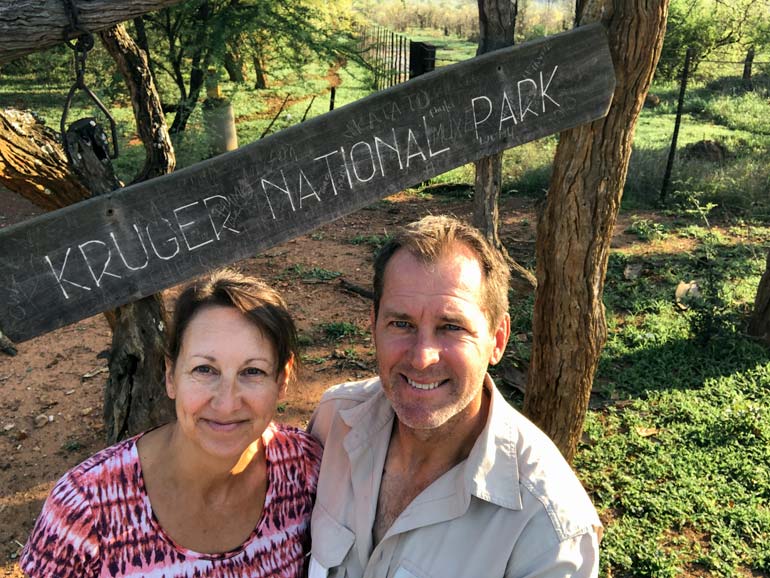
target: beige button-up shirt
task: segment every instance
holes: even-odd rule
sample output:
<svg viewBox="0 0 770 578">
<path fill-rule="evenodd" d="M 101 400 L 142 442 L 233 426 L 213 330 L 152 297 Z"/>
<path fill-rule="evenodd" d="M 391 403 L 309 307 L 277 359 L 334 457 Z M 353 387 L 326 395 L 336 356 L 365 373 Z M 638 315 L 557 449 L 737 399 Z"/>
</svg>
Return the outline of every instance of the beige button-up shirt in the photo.
<svg viewBox="0 0 770 578">
<path fill-rule="evenodd" d="M 435 481 L 407 506 L 379 544 L 373 544 L 372 532 L 382 474 L 395 414 L 376 379 L 339 385 L 325 393 L 309 425 L 310 432 L 325 445 L 316 502 L 311 521 L 312 546 L 309 578 L 330 577 L 371 578 L 525 578 L 593 577 L 598 575 L 598 515 L 580 483 L 553 443 L 527 419 L 510 407 L 487 376 L 485 386 L 493 393 L 487 424 L 467 458 Z"/>
</svg>

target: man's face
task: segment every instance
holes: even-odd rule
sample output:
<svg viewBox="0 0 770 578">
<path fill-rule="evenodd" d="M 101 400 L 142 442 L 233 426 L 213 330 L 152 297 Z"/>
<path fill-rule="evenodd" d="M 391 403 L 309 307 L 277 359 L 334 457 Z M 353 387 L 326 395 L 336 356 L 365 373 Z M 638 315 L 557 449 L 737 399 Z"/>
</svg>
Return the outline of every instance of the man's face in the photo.
<svg viewBox="0 0 770 578">
<path fill-rule="evenodd" d="M 415 430 L 430 430 L 472 419 L 480 411 L 483 392 L 483 383 L 488 365 L 497 363 L 501 359 L 510 331 L 510 321 L 507 313 L 494 329 L 489 327 L 482 301 L 483 270 L 471 250 L 462 244 L 454 244 L 435 263 L 423 264 L 406 250 L 399 249 L 387 264 L 377 320 L 373 320 L 373 330 L 380 376 L 385 394 L 392 404 L 401 424 Z"/>
</svg>

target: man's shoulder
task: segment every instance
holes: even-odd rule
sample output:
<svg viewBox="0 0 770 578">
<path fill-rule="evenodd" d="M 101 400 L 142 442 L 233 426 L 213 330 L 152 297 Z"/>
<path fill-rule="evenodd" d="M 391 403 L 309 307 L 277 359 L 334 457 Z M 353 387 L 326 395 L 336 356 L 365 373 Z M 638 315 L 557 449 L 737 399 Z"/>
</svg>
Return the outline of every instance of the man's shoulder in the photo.
<svg viewBox="0 0 770 578">
<path fill-rule="evenodd" d="M 308 431 L 325 446 L 327 442 L 327 438 L 335 423 L 339 422 L 340 413 L 358 407 L 370 400 L 381 390 L 379 378 L 375 377 L 367 380 L 350 382 L 346 382 L 332 387 L 324 393 L 309 423 Z"/>
<path fill-rule="evenodd" d="M 600 525 L 599 518 L 593 505 L 579 478 L 558 449 L 548 436 L 527 418 L 511 407 L 510 412 L 506 412 L 505 421 L 509 423 L 515 433 L 515 448 L 518 473 L 522 492 L 530 495 L 533 504 L 538 503 L 547 515 L 560 541 L 574 537 Z"/>
<path fill-rule="evenodd" d="M 330 387 L 322 396 L 319 404 L 334 405 L 349 407 L 353 407 L 368 400 L 381 389 L 379 377 L 374 377 L 366 380 L 346 382 Z"/>
</svg>

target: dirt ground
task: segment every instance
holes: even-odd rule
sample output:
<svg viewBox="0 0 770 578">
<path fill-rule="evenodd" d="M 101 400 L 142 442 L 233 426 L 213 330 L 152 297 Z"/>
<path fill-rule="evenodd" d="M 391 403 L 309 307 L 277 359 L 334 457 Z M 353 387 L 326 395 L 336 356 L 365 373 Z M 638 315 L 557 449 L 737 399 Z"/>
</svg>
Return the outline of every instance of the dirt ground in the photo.
<svg viewBox="0 0 770 578">
<path fill-rule="evenodd" d="M 14 357 L 0 356 L 0 576 L 22 577 L 15 562 L 51 486 L 68 469 L 105 446 L 102 421 L 102 395 L 106 377 L 106 356 L 110 343 L 110 330 L 102 316 L 96 316 L 17 345 L 20 352 Z M 373 248 L 368 241 L 373 236 L 383 236 L 397 227 L 429 213 L 451 213 L 461 217 L 469 215 L 470 203 L 462 198 L 408 194 L 402 193 L 270 250 L 258 256 L 235 264 L 241 270 L 270 279 L 283 293 L 298 324 L 303 344 L 303 372 L 277 419 L 300 426 L 305 425 L 323 390 L 336 383 L 373 374 L 374 362 L 368 330 L 369 300 L 343 287 L 342 281 L 369 289 Z M 534 248 L 534 210 L 532 200 L 507 199 L 502 206 L 504 239 L 524 263 L 531 261 Z M 0 189 L 0 228 L 31 218 L 41 211 L 18 196 Z M 352 324 L 357 328 L 353 336 L 331 337 L 327 330 L 352 327 L 341 323 Z M 342 273 L 331 280 L 322 270 Z"/>
</svg>

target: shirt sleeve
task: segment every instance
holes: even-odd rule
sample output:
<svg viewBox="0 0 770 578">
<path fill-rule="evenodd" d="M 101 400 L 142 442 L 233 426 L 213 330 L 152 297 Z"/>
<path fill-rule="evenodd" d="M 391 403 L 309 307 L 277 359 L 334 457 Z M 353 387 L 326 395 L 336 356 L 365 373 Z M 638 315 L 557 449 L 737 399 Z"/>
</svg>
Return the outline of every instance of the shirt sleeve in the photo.
<svg viewBox="0 0 770 578">
<path fill-rule="evenodd" d="M 38 578 L 56 576 L 57 578 L 96 577 L 98 573 L 100 547 L 93 514 L 86 492 L 70 474 L 66 474 L 55 486 L 47 499 L 21 555 L 20 566 L 23 572 L 31 578 Z"/>
<path fill-rule="evenodd" d="M 567 576 L 574 578 L 597 578 L 599 568 L 599 540 L 595 529 L 556 543 L 534 557 L 523 556 L 514 549 L 514 553 L 509 561 L 506 569 L 505 578 L 563 578 Z"/>
<path fill-rule="evenodd" d="M 307 432 L 317 440 L 323 446 L 325 446 L 328 435 L 331 428 L 331 424 L 335 414 L 334 407 L 334 403 L 322 400 L 313 413 L 307 427 Z"/>
</svg>

